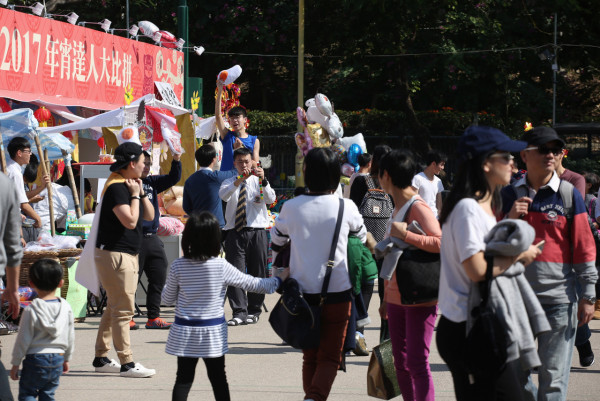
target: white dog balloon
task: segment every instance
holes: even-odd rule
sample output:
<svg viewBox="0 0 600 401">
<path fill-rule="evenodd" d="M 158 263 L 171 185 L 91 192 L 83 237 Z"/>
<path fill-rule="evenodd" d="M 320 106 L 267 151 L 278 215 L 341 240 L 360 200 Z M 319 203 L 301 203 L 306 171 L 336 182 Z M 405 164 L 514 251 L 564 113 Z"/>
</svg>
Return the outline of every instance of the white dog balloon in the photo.
<svg viewBox="0 0 600 401">
<path fill-rule="evenodd" d="M 311 106 L 307 109 L 306 113 L 309 123 L 319 123 L 324 129 L 327 120 L 325 116 L 320 113 L 320 112 L 316 106 Z"/>
<path fill-rule="evenodd" d="M 343 126 L 337 114 L 333 113 L 327 120 L 325 127 L 331 138 L 332 139 L 338 139 L 343 137 Z"/>
<path fill-rule="evenodd" d="M 328 97 L 323 94 L 319 93 L 318 92 L 315 96 L 314 100 L 316 104 L 316 106 L 322 114 L 326 116 L 326 117 L 330 117 L 334 114 L 332 105 Z"/>
</svg>

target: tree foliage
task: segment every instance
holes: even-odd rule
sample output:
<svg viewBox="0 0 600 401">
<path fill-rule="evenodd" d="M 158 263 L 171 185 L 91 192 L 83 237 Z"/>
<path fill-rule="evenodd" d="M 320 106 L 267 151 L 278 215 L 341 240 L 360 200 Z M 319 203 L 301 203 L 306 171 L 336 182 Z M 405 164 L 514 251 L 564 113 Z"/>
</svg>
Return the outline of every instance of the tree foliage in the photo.
<svg viewBox="0 0 600 401">
<path fill-rule="evenodd" d="M 474 116 L 481 112 L 491 113 L 503 119 L 506 129 L 520 127 L 525 120 L 538 124 L 550 122 L 552 112 L 552 63 L 540 60 L 537 54 L 545 50 L 557 54 L 557 122 L 589 121 L 600 117 L 600 47 L 600 34 L 595 20 L 600 13 L 600 3 L 596 0 L 450 0 L 439 2 L 420 0 L 341 0 L 333 2 L 305 0 L 305 93 L 307 98 L 318 92 L 328 94 L 338 109 L 353 110 L 372 108 L 401 111 L 412 130 L 422 130 L 417 112 L 449 107 Z M 219 2 L 188 1 L 190 19 L 190 45 L 204 45 L 206 52 L 200 57 L 190 52 L 190 75 L 204 77 L 203 110 L 210 111 L 214 106 L 214 82 L 218 71 L 238 63 L 245 69 L 240 82 L 242 89 L 241 103 L 253 110 L 292 112 L 296 105 L 298 35 L 298 1 L 268 0 L 224 0 Z M 130 0 L 131 22 L 146 19 L 176 34 L 177 1 L 159 0 Z M 49 7 L 71 8 L 87 20 L 101 19 L 104 12 L 115 26 L 124 27 L 124 1 L 110 0 L 96 1 L 48 0 Z M 554 13 L 558 15 L 558 47 L 553 47 Z"/>
</svg>

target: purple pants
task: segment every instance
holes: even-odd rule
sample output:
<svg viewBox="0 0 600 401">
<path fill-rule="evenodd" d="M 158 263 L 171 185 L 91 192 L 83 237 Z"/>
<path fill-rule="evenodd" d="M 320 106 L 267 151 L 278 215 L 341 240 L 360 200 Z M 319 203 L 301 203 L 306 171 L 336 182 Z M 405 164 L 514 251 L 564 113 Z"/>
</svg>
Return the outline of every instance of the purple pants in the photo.
<svg viewBox="0 0 600 401">
<path fill-rule="evenodd" d="M 389 329 L 397 377 L 404 401 L 434 401 L 435 397 L 434 387 L 429 364 L 430 345 L 432 340 L 438 305 L 422 307 L 408 307 L 387 303 L 387 309 Z"/>
</svg>

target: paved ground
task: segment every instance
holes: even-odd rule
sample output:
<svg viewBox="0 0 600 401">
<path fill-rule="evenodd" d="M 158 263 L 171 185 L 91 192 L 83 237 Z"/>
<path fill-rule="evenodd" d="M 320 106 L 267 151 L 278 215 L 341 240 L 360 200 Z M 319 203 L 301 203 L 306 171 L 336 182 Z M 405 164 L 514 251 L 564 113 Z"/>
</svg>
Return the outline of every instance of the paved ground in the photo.
<svg viewBox="0 0 600 401">
<path fill-rule="evenodd" d="M 88 317 L 84 323 L 76 324 L 76 349 L 69 374 L 62 376 L 56 399 L 60 401 L 125 399 L 150 401 L 170 399 L 176 371 L 176 358 L 165 353 L 164 348 L 168 332 L 142 329 L 132 332 L 132 341 L 135 360 L 157 370 L 157 375 L 148 379 L 126 379 L 116 375 L 95 373 L 91 365 L 96 332 L 99 322 L 99 317 Z M 281 342 L 271 329 L 268 320 L 268 314 L 264 314 L 257 325 L 229 328 L 230 353 L 226 356 L 226 368 L 232 399 L 240 401 L 303 400 L 301 381 L 301 353 L 287 346 L 281 346 Z M 366 394 L 366 372 L 370 357 L 348 357 L 348 372 L 338 374 L 331 393 L 330 400 L 349 401 L 370 399 Z M 600 400 L 600 380 L 593 375 L 600 372 L 600 362 L 587 369 L 578 368 L 578 357 L 575 351 L 568 400 Z M 436 399 L 445 400 L 454 400 L 453 388 L 450 375 L 436 350 L 434 339 L 430 361 L 435 383 Z M 190 395 L 190 400 L 213 400 L 211 387 L 206 376 L 204 367 L 201 362 L 197 369 L 195 382 Z M 370 312 L 373 322 L 366 330 L 367 344 L 372 347 L 378 341 L 379 320 L 376 310 L 377 305 L 372 305 Z M 9 369 L 10 356 L 16 335 L 0 337 L 3 346 L 2 361 Z M 592 341 L 595 353 L 600 356 L 600 321 L 593 321 L 591 325 L 593 334 Z M 277 294 L 267 295 L 266 302 L 269 311 L 278 298 Z M 173 321 L 173 308 L 167 308 L 163 314 L 166 319 Z M 18 391 L 17 382 L 10 382 L 15 397 Z M 226 316 L 231 316 L 227 306 Z M 144 319 L 136 319 L 142 324 Z M 114 352 L 111 357 L 116 358 Z"/>
</svg>

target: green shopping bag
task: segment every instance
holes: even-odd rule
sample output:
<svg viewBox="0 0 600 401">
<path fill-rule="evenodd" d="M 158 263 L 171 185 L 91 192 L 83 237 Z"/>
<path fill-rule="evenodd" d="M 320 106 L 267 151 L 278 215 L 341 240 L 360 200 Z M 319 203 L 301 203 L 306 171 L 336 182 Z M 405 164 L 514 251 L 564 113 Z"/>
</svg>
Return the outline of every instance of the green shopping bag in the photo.
<svg viewBox="0 0 600 401">
<path fill-rule="evenodd" d="M 367 374 L 367 387 L 368 395 L 377 398 L 385 400 L 389 400 L 400 395 L 401 393 L 398 383 L 395 371 L 391 340 L 388 339 L 373 348 Z"/>
</svg>

